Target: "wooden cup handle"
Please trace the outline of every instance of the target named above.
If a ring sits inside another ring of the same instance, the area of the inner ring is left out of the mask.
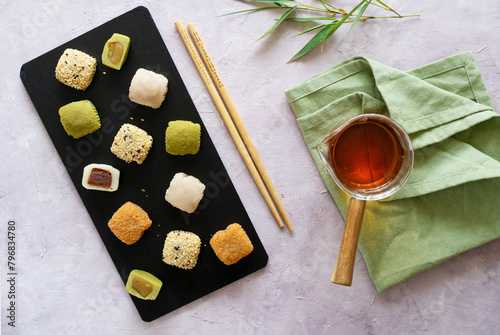
[[[345,225],[338,255],[331,279],[332,282],[342,285],[351,286],[352,282],[355,259],[357,247],[366,201],[351,198],[349,202],[348,210]]]

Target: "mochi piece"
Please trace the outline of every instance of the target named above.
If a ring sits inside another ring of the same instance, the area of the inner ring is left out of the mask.
[[[165,134],[165,144],[166,152],[172,155],[194,155],[199,152],[201,139],[201,128],[200,124],[189,121],[181,120],[177,120],[175,121],[169,121]]]
[[[59,114],[61,123],[67,134],[76,139],[80,138],[99,129],[101,127],[100,118],[96,109],[90,100],[82,100],[70,103],[61,107],[58,112]]]
[[[192,269],[196,266],[201,246],[201,240],[198,235],[194,234],[195,233],[179,230],[175,230],[168,233],[164,245],[162,255],[162,259],[166,264],[186,270]]]
[[[108,222],[108,226],[115,236],[127,245],[135,244],[143,235],[146,230],[151,226],[152,222],[147,213],[139,206],[129,201],[124,204],[116,211]]]
[[[95,58],[79,50],[68,48],[63,53],[59,59],[55,71],[55,75],[58,80],[65,85],[69,86],[78,90],[85,90],[90,84],[95,76],[97,62]]]
[[[152,274],[148,272],[139,269],[135,269],[130,272],[126,285],[126,291],[132,295],[140,299],[147,300],[155,300],[159,293],[162,286],[162,281]]]
[[[130,37],[120,34],[114,33],[111,38],[107,41],[105,45],[101,56],[102,62],[105,65],[116,70],[120,70],[124,63],[128,54],[130,43]]]
[[[132,124],[124,123],[115,136],[111,148],[110,147],[111,152],[121,159],[128,163],[134,161],[138,164],[142,164],[146,158],[152,146],[153,138],[144,130]]]
[[[117,190],[119,185],[119,181],[120,171],[110,165],[104,164],[99,164],[93,163],[88,165],[84,168],[82,180],[82,184],[84,188],[91,190],[97,190],[104,191],[113,192]]]
[[[186,212],[191,213],[195,211],[204,194],[205,185],[199,181],[196,177],[188,175],[182,172],[180,172],[175,174],[165,194],[165,200],[173,206]]]
[[[210,245],[219,259],[226,265],[231,265],[236,263],[243,258],[249,255],[254,249],[250,239],[239,223],[232,223],[224,230],[220,230],[214,234],[210,241]]]
[[[138,104],[150,107],[154,109],[158,109],[164,101],[168,88],[168,80],[165,76],[143,68],[139,68],[133,77],[129,89],[129,99]]]

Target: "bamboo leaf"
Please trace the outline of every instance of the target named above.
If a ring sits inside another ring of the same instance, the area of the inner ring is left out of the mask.
[[[365,0],[361,2],[346,15],[334,25],[327,35],[324,40],[325,40],[331,36],[349,17],[353,15],[353,14],[363,3],[367,1],[368,0]]]
[[[324,41],[329,32],[334,26],[331,26],[327,25],[319,32],[296,54],[286,63],[289,63],[305,55],[306,54],[316,46],[323,41]]]
[[[227,16],[229,15],[242,13],[261,10],[270,9],[289,8],[289,7],[285,5],[288,3],[297,4],[294,0],[244,0],[247,2],[256,2],[271,3],[275,4],[274,6],[270,6],[254,8],[232,12],[225,14],[220,15],[217,17]]]
[[[378,3],[385,7],[386,10],[394,12],[394,13],[400,17],[402,16],[393,9],[387,5],[383,2],[379,0],[376,0]]]
[[[359,3],[359,4],[340,20],[336,23],[331,25],[329,24],[313,37],[301,50],[290,59],[287,63],[289,63],[303,56],[320,43],[325,41],[345,22],[361,5],[368,0],[365,0]]]
[[[365,5],[361,8],[356,17],[352,23],[348,31],[348,32],[352,30],[355,27],[362,17],[363,14],[367,8],[370,4],[372,0],[367,0],[369,1],[366,1]]]
[[[259,38],[250,45],[252,45],[258,41],[262,39],[268,35],[273,31],[296,9],[296,7],[292,7],[282,15],[274,25]]]
[[[317,29],[322,28],[326,26],[326,24],[321,24],[316,26],[315,26],[304,31],[300,33],[293,36],[292,37],[292,38],[295,37],[299,36]]]
[[[268,3],[285,4],[291,4],[289,3],[297,4],[295,0],[244,0],[247,2],[264,2]]]
[[[323,6],[326,10],[329,10],[328,6],[330,6],[330,7],[332,6],[323,0],[319,0],[319,1]]]
[[[282,7],[274,6],[270,6],[268,7],[264,7],[252,8],[244,10],[236,11],[237,12],[232,12],[225,14],[219,15],[218,17],[226,16],[236,14],[247,12],[262,10],[267,9],[278,9]]]
[[[333,6],[329,3],[325,1],[321,0],[319,0],[320,2],[327,11],[331,12],[333,11],[341,13],[340,10],[340,8]]]
[[[317,17],[299,18],[288,18],[285,20],[300,22],[307,22],[321,20],[334,21],[338,21],[338,19],[334,17],[329,16],[327,17]]]
[[[362,0],[349,12],[343,9],[332,6],[327,0],[317,0],[320,5],[309,5],[301,3],[300,0],[239,0],[249,3],[261,3],[268,4],[261,7],[257,7],[225,14],[219,16],[224,16],[233,14],[251,12],[269,9],[287,9],[271,28],[265,32],[262,36],[251,44],[251,45],[264,38],[274,31],[285,20],[294,22],[303,23],[321,21],[326,23],[317,22],[315,26],[307,29],[293,37],[314,31],[319,30],[298,53],[293,56],[288,62],[291,62],[303,56],[319,44],[324,42],[344,24],[350,24],[347,33],[354,29],[359,22],[369,19],[398,18],[402,18],[420,15],[406,15],[402,16],[393,9],[383,2],[384,0]],[[371,5],[375,6],[394,13],[398,16],[370,16],[364,15],[367,9]],[[307,12],[320,13],[325,16],[315,17],[288,17],[293,11],[303,13]]]

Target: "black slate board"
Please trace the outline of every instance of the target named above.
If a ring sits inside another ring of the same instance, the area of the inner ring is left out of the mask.
[[[105,245],[124,283],[132,269],[140,269],[152,273],[163,281],[162,289],[156,301],[145,301],[131,296],[143,321],[151,321],[262,268],[267,264],[268,256],[210,138],[168,51],[149,12],[145,7],[138,7],[60,46],[23,65],[20,74],[21,79]],[[58,59],[66,48],[73,48],[88,53],[97,59],[97,70],[93,81],[86,91],[79,91],[62,84],[55,78],[54,72]],[[132,201],[146,210],[154,223],[137,243],[128,246],[116,238],[107,226],[107,222],[115,211],[126,201]],[[183,270],[166,264],[161,260],[164,241],[168,232],[177,229],[191,231],[199,235],[203,243],[197,266],[191,270]],[[234,222],[240,223],[246,231],[254,246],[254,251],[235,265],[227,266],[219,261],[209,245],[210,236]],[[135,104],[128,99],[128,88],[135,71],[141,67],[163,74],[169,79],[169,89],[163,105],[157,110]],[[65,104],[87,98],[94,103],[101,117],[101,129],[80,139],[74,139],[66,134],[59,120],[58,109]],[[131,123],[147,131],[153,138],[153,146],[143,164],[139,165],[134,162],[128,164],[114,156],[109,149],[116,133],[123,123]],[[173,207],[164,200],[164,194],[174,174],[181,171],[196,177],[206,185],[205,195],[195,213],[187,214]],[[199,154],[186,156],[172,156],[165,153],[164,134],[167,125],[170,120],[189,120],[200,124],[202,131],[201,148]],[[115,192],[90,191],[83,188],[81,182],[83,168],[90,163],[110,164],[121,171],[119,190]],[[100,59],[104,44],[115,32],[130,36],[131,46],[126,62],[119,72],[103,65]],[[61,218],[62,224],[71,224],[72,218]]]

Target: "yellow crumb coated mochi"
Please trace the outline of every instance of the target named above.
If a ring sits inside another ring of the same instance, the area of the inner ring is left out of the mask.
[[[159,293],[162,286],[162,281],[155,276],[148,272],[141,270],[135,269],[130,272],[126,285],[126,291],[132,295],[138,298],[145,300],[155,300]]]
[[[229,225],[226,229],[216,232],[210,241],[210,245],[219,259],[226,265],[231,265],[238,262],[238,261],[247,256],[253,251],[253,245],[245,231],[238,222]]]
[[[178,120],[176,121],[169,121],[165,134],[165,138],[166,152],[173,155],[185,155],[189,154],[193,155],[199,152],[201,140],[201,126],[198,124],[190,121]]]
[[[139,206],[129,201],[124,204],[116,211],[108,222],[108,226],[115,236],[127,245],[135,244],[142,236],[147,229],[151,226],[152,222],[147,213]]]
[[[128,54],[130,43],[130,37],[120,34],[114,33],[110,39],[106,43],[103,50],[102,55],[102,63],[107,66],[116,70],[120,70],[124,63]]]
[[[88,100],[84,100],[80,101],[76,101],[61,107],[59,110],[60,120],[67,134],[75,138],[80,138],[99,129],[101,125],[100,122],[100,118],[94,105]]]

